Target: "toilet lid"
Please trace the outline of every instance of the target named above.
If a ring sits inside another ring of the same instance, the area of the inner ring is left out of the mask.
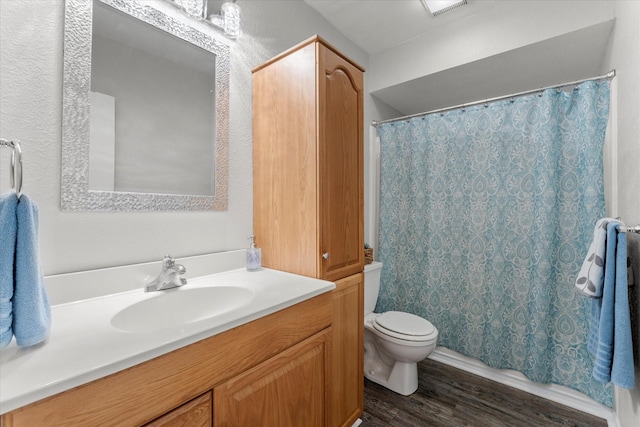
[[[415,341],[430,340],[437,332],[436,328],[430,322],[423,318],[409,313],[393,311],[389,311],[382,314],[374,319],[372,323],[373,327],[386,334],[402,339]]]

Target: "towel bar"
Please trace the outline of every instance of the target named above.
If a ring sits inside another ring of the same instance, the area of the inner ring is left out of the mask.
[[[22,152],[21,147],[19,141],[8,140],[0,137],[0,147],[6,146],[7,147],[11,147],[13,150],[11,158],[11,183],[12,187],[16,192],[19,199],[22,193]]]
[[[634,233],[640,234],[640,224],[638,224],[634,226],[620,226],[619,229],[621,232]]]

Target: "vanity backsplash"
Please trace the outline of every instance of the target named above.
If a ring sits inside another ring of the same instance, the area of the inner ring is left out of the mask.
[[[160,256],[157,261],[123,266],[47,276],[45,276],[45,284],[51,305],[58,305],[133,290],[138,288],[142,289],[145,283],[157,275],[163,262]],[[241,250],[229,251],[188,257],[176,258],[176,261],[185,266],[186,270],[184,277],[188,278],[208,275],[245,267],[245,249]]]

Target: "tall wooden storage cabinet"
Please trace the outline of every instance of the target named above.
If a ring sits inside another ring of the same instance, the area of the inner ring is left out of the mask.
[[[316,35],[253,70],[253,92],[254,232],[258,246],[262,248],[262,265],[266,267],[336,282],[334,297],[332,379],[328,401],[330,426],[351,425],[363,411],[363,267],[364,263],[363,174],[363,69]]]

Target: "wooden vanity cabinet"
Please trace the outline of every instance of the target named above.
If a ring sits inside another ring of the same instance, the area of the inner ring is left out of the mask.
[[[257,244],[262,248],[262,264],[266,267],[336,282],[337,289],[333,291],[332,387],[328,402],[331,415],[329,426],[351,426],[363,411],[363,303],[364,232],[363,195],[363,69],[316,35],[253,70],[254,232]]]
[[[326,403],[332,381],[330,351],[333,296],[328,292],[269,315],[108,376],[41,400],[2,415],[1,420],[2,427],[63,427],[110,426],[118,427],[137,426],[171,427],[259,425],[282,426],[294,425],[327,426],[330,415]],[[306,417],[303,424],[288,424],[279,420],[299,420],[303,413]]]

